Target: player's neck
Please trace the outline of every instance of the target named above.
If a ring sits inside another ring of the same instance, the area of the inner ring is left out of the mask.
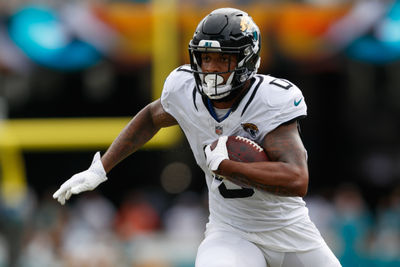
[[[234,98],[228,101],[220,102],[212,101],[211,99],[212,104],[215,108],[222,109],[226,109],[231,108],[236,101],[237,97]]]

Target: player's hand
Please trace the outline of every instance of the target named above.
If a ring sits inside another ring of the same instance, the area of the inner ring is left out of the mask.
[[[64,205],[66,200],[70,198],[72,194],[78,194],[84,191],[89,191],[95,188],[101,183],[107,180],[106,173],[102,164],[99,151],[94,156],[91,166],[86,170],[82,172],[78,173],[74,175],[68,180],[62,184],[60,188],[53,194],[53,198],[55,199],[63,205]]]
[[[206,163],[208,167],[211,171],[215,171],[218,170],[220,163],[224,160],[229,158],[227,149],[226,144],[228,137],[226,136],[220,136],[218,140],[216,147],[212,150],[211,149],[211,144],[206,146],[205,151],[206,159]]]

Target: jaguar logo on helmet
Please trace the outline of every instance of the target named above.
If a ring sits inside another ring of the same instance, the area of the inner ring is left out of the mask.
[[[248,16],[242,16],[240,24],[242,32],[250,32],[254,31],[255,28],[254,23]]]
[[[255,124],[251,123],[242,123],[241,125],[243,129],[251,135],[251,137],[255,138],[259,131],[258,127]]]

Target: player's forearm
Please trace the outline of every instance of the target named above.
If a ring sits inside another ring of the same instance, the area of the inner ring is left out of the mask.
[[[306,194],[308,185],[308,172],[307,167],[295,166],[294,165],[282,162],[264,162],[244,163],[228,160],[221,162],[219,174],[225,176],[233,182],[244,184],[262,190],[282,196],[300,196],[302,197]]]
[[[147,142],[157,133],[161,126],[154,125],[151,114],[150,105],[148,105],[137,114],[127,125],[120,133],[117,138],[116,138],[103,156],[102,161],[105,171],[108,172],[121,161],[140,148]]]

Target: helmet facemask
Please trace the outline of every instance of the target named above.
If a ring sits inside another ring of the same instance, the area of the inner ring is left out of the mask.
[[[198,90],[204,95],[211,99],[216,100],[224,98],[230,94],[231,92],[241,88],[247,80],[251,78],[257,71],[259,64],[259,57],[257,57],[258,60],[257,67],[250,72],[246,64],[254,54],[250,54],[251,47],[248,44],[245,49],[241,47],[237,48],[229,48],[225,47],[219,48],[212,48],[201,45],[196,46],[191,45],[189,49],[192,70],[195,78]],[[201,69],[201,53],[221,53],[230,55],[229,62],[227,70],[219,72],[206,72]],[[237,60],[237,65],[233,67],[231,61],[232,56],[236,56]],[[229,73],[228,77],[225,81],[222,75]],[[209,43],[211,42],[202,40],[199,44],[205,43]]]
[[[211,42],[202,40],[198,46],[192,48],[190,52],[191,54],[192,67],[198,88],[201,93],[205,95],[211,99],[220,99],[226,97],[233,88],[233,82],[237,66],[233,66],[232,59],[233,56],[238,57],[238,53],[235,51],[221,51],[221,49],[218,42],[216,41]],[[201,68],[202,62],[202,53],[222,53],[229,56],[229,62],[226,70],[223,70],[219,72],[206,72]],[[210,43],[211,43],[218,48],[214,47],[210,48]],[[224,74],[229,74],[228,78],[225,80],[226,75]]]

